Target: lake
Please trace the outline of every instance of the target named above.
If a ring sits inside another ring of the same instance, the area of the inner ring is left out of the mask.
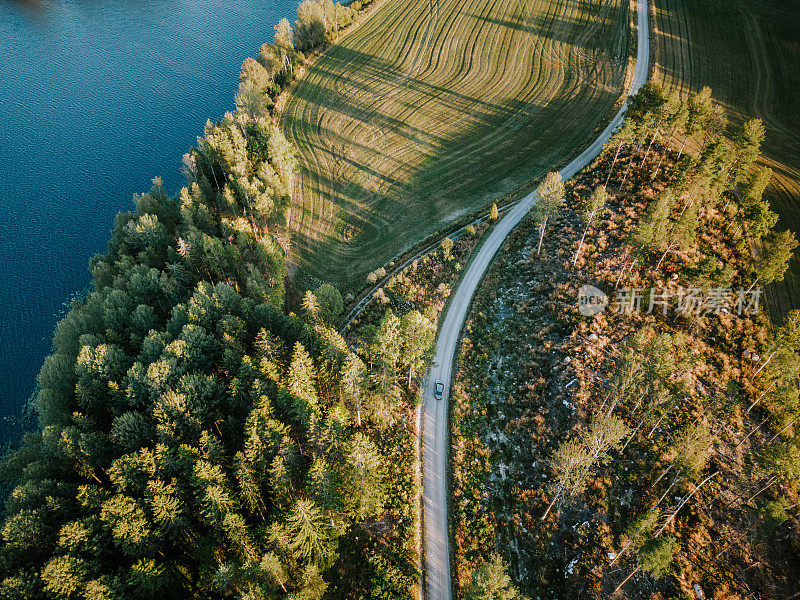
[[[10,440],[18,435],[17,415],[34,388],[36,375],[51,346],[53,328],[75,294],[80,294],[89,285],[88,259],[105,248],[116,212],[132,209],[131,195],[149,190],[153,176],[161,176],[168,191],[176,192],[184,181],[180,173],[181,158],[200,134],[207,118],[216,119],[232,107],[239,69],[246,56],[255,56],[261,43],[272,40],[274,26],[284,15],[293,21],[298,0],[238,0],[38,1],[14,2],[0,0],[0,238],[0,267],[4,284],[0,296],[0,435]]]

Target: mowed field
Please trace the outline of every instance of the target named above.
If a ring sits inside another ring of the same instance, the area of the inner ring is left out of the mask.
[[[375,0],[382,2],[368,18],[314,63],[291,94],[281,117],[286,136],[299,148],[301,168],[294,190],[292,263],[298,268],[297,285],[309,287],[326,280],[347,291],[359,288],[367,274],[449,222],[488,204],[579,152],[606,121],[622,91],[627,64],[630,14],[627,0]]]
[[[764,164],[774,169],[775,177],[768,193],[773,209],[780,214],[779,226],[790,228],[800,236],[800,0],[655,0],[655,77],[687,93],[697,91],[705,85],[711,86],[714,98],[726,108],[733,124],[754,117],[762,117],[767,131],[763,146]],[[783,283],[770,285],[766,291],[772,320],[781,320],[790,308],[800,308],[800,260],[796,255]]]

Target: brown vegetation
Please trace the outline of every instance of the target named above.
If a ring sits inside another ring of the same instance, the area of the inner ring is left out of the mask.
[[[575,268],[570,266],[582,234],[581,201],[606,180],[615,153],[610,152],[568,185],[567,209],[551,221],[552,231],[537,259],[538,232],[529,221],[511,236],[476,298],[464,336],[452,416],[453,462],[453,525],[456,587],[463,592],[472,570],[498,550],[510,560],[510,573],[530,595],[564,598],[607,598],[630,575],[617,597],[665,599],[695,596],[695,583],[713,598],[789,597],[798,592],[798,520],[793,517],[798,471],[793,419],[798,412],[795,375],[770,363],[777,335],[763,311],[740,315],[734,310],[699,315],[678,313],[674,300],[664,316],[658,303],[650,314],[615,314],[615,284],[624,268],[619,288],[641,288],[643,313],[648,310],[650,288],[689,289],[748,288],[755,277],[750,250],[732,219],[736,199],[729,191],[697,193],[697,237],[665,254],[654,247],[636,250],[631,235],[666,188],[677,192],[667,223],[674,228],[688,209],[690,193],[679,188],[676,153],[654,144],[646,159],[647,145],[622,152],[610,180],[606,215],[590,226]],[[628,435],[590,467],[573,496],[566,498],[542,521],[564,471],[554,471],[554,454],[566,440],[579,440],[598,416],[612,413],[623,419]],[[578,312],[578,290],[586,283],[608,291],[613,304],[602,313],[588,318]],[[623,166],[632,164],[623,187]]]

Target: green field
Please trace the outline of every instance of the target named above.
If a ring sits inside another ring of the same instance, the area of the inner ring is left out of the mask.
[[[655,0],[655,77],[685,92],[696,91],[706,84],[712,87],[714,97],[725,107],[733,123],[754,117],[762,118],[767,130],[767,136],[762,148],[765,163],[777,174],[768,194],[773,207],[781,216],[779,224],[800,233],[800,81],[800,3],[796,0]],[[780,320],[790,308],[800,308],[800,260],[795,257],[783,283],[770,285],[767,291],[772,316]]]
[[[291,260],[298,269],[298,285],[310,286],[324,279],[350,291],[358,287],[368,273],[446,224],[515,189],[581,150],[597,128],[604,124],[623,89],[630,35],[628,3],[621,0],[383,0],[368,18],[313,64],[287,100],[281,119],[288,138],[299,147],[301,171],[295,182],[295,206],[291,218],[294,239]]]

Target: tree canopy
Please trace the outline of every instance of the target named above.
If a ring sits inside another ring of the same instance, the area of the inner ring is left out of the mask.
[[[182,160],[188,184],[172,198],[157,179],[149,192],[134,197],[135,211],[118,214],[106,252],[91,259],[92,289],[85,299],[76,301],[54,331],[53,350],[41,369],[34,401],[41,429],[26,436],[21,448],[4,459],[1,473],[13,488],[6,505],[0,544],[0,597],[25,599],[278,598],[321,599],[340,554],[340,542],[353,528],[386,515],[388,449],[375,442],[403,409],[395,391],[418,371],[428,356],[435,326],[419,313],[386,319],[375,370],[370,370],[331,325],[342,311],[341,294],[329,284],[307,293],[305,315],[284,314],[286,218],[291,202],[290,184],[296,165],[292,148],[268,116],[275,82],[290,75],[295,54],[288,20],[276,26],[275,41],[243,65],[236,110],[205,126],[204,134]],[[414,569],[381,562],[364,546],[361,560],[374,561],[374,578],[392,577],[398,586],[415,579]]]

